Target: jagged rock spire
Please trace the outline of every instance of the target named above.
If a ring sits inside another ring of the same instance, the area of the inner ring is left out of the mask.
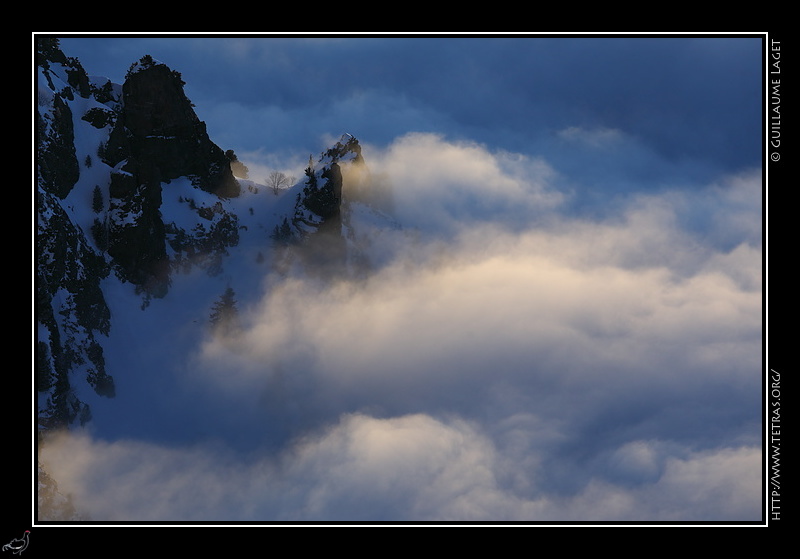
[[[335,227],[339,221],[340,211],[343,194],[343,182],[342,165],[363,165],[363,159],[360,144],[354,136],[345,133],[335,145],[323,152],[316,164],[309,157],[309,164],[306,170],[306,182],[302,193],[296,203],[294,225],[300,229],[317,229],[325,223],[330,227]]]

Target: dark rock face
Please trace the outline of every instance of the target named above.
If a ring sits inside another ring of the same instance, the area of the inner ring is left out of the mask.
[[[62,199],[67,196],[79,177],[79,168],[75,151],[72,118],[72,112],[60,95],[54,95],[53,100],[53,111],[49,115],[37,117],[37,143],[39,148],[37,152],[37,162],[43,188]]]
[[[316,271],[330,277],[344,271],[347,256],[346,242],[342,234],[343,226],[342,211],[345,168],[363,166],[364,162],[361,153],[361,147],[356,138],[346,134],[334,146],[324,152],[316,163],[310,160],[305,172],[307,177],[302,191],[297,198],[292,224],[297,236],[304,240],[301,256],[308,265],[308,271]]]
[[[159,209],[161,205],[161,183],[140,183],[136,177],[137,166],[135,161],[129,161],[124,171],[112,173],[109,189],[108,236],[108,253],[112,258],[123,278],[135,284],[153,296],[164,296],[169,284],[168,266],[165,241],[165,228]]]
[[[87,111],[81,118],[96,128],[101,129],[109,125],[113,126],[116,121],[116,115],[113,111],[94,107]]]
[[[197,188],[224,198],[240,195],[240,186],[232,174],[229,160],[221,149],[209,139],[204,123],[199,120],[183,90],[184,83],[178,73],[146,56],[131,68],[123,85],[122,108],[103,155],[104,161],[114,169],[109,190],[110,199],[108,252],[119,266],[125,278],[138,285],[154,297],[165,294],[169,283],[169,266],[166,253],[166,230],[160,211],[163,184],[180,177],[189,177]]]
[[[114,166],[124,160],[135,160],[138,164],[135,175],[138,181],[144,183],[166,182],[182,176],[190,176],[201,189],[222,197],[237,197],[241,189],[230,169],[230,162],[221,149],[209,139],[205,124],[199,120],[183,90],[184,83],[179,74],[163,64],[155,63],[149,57],[145,57],[129,71],[123,87],[122,111],[108,144],[106,155],[109,165]]]
[[[123,86],[89,77],[77,60],[64,55],[56,38],[37,38],[37,164],[36,307],[37,339],[35,357],[35,379],[38,395],[38,420],[40,429],[46,430],[89,421],[92,413],[80,386],[87,385],[99,396],[114,397],[115,381],[107,371],[102,346],[111,329],[111,314],[100,283],[113,271],[145,295],[145,301],[166,294],[170,281],[169,247],[180,259],[218,267],[226,248],[238,242],[238,218],[223,208],[220,199],[239,195],[239,183],[234,179],[227,155],[211,141],[183,91],[181,75],[147,57],[132,67]],[[165,224],[162,214],[162,190],[178,177],[186,177],[203,193],[195,209],[202,224],[188,232],[171,223]],[[77,156],[76,139],[90,127],[107,135],[99,150]],[[94,177],[93,225],[79,222],[89,176]],[[97,168],[96,155],[107,167]]]
[[[113,106],[115,102],[110,81],[100,88],[90,83],[88,75],[77,59],[66,57],[60,49],[57,39],[37,37],[37,65],[42,71],[42,77],[46,83],[39,85],[39,96],[46,92],[45,98],[39,98],[38,103],[48,108],[37,113],[37,161],[40,183],[44,189],[62,199],[68,196],[80,176],[74,141],[73,113],[68,104],[77,97],[88,99],[93,95],[98,102]],[[101,128],[114,117],[111,109],[93,108],[89,115],[83,115],[83,119],[92,122],[97,128]],[[55,85],[57,79],[66,80],[66,86],[60,88]],[[56,78],[56,71],[62,74]]]
[[[80,376],[101,396],[114,396],[114,379],[106,372],[101,337],[109,333],[111,316],[99,283],[110,273],[105,258],[89,245],[83,231],[70,219],[61,202],[69,196],[80,177],[80,164],[76,157],[73,116],[69,103],[78,97],[88,98],[93,91],[85,72],[76,59],[69,59],[61,52],[56,39],[37,39],[37,61],[43,82],[38,85],[37,162],[36,308],[36,319],[39,326],[36,349],[35,380],[38,392],[46,397],[40,402],[38,420],[42,429],[87,422],[91,415],[88,405],[76,396],[74,386]]]
[[[45,190],[63,199],[67,196],[79,178],[79,167],[75,152],[72,113],[66,101],[74,98],[75,92],[70,86],[57,91],[50,68],[57,63],[60,67],[73,66],[69,76],[74,76],[79,73],[85,74],[79,64],[68,60],[52,40],[40,39],[37,43],[37,58],[38,64],[47,83],[51,98],[47,99],[40,98],[38,102],[48,107],[47,111],[39,111],[37,115],[37,161],[40,183]]]
[[[361,147],[356,138],[351,136],[347,139],[343,138],[332,147],[322,154],[317,165],[310,163],[306,171],[307,180],[302,195],[297,204],[295,217],[295,221],[304,223],[318,228],[325,223],[329,228],[333,225],[340,224],[340,215],[342,199],[343,179],[341,165],[363,165],[363,158],[361,154]]]
[[[193,264],[218,272],[227,247],[238,244],[238,216],[224,207],[225,198],[239,196],[240,188],[231,171],[231,159],[209,139],[204,123],[199,120],[183,91],[181,75],[147,57],[133,65],[123,86],[88,76],[77,59],[65,57],[56,38],[37,37],[37,148],[36,323],[35,381],[38,394],[38,420],[40,429],[47,430],[89,421],[91,417],[85,386],[104,398],[115,396],[115,381],[106,369],[103,345],[113,326],[101,283],[113,272],[121,279],[132,283],[145,300],[167,294],[173,270],[187,271]],[[197,200],[185,200],[189,207],[182,217],[197,213],[197,224],[185,231],[162,214],[162,196],[176,179],[186,177],[197,190]],[[87,217],[87,206],[91,191],[92,217]],[[87,149],[86,137],[93,138],[95,148]]]
[[[88,246],[82,232],[72,223],[52,194],[41,190],[37,197],[37,209],[41,217],[37,234],[36,305],[37,319],[47,334],[39,337],[36,350],[36,390],[50,394],[48,400],[39,411],[39,423],[46,428],[86,421],[90,418],[89,407],[73,393],[71,375],[80,371],[98,395],[112,397],[115,391],[113,378],[106,373],[102,346],[98,341],[99,335],[108,335],[110,327],[110,313],[100,286],[100,280],[107,276],[109,271],[105,260]]]

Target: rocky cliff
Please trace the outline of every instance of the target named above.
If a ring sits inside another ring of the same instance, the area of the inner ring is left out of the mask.
[[[146,56],[131,67],[122,88],[121,109],[102,153],[103,161],[111,168],[107,227],[108,251],[127,278],[155,296],[163,295],[169,284],[169,265],[167,255],[167,229],[160,212],[162,191],[172,181],[180,177],[188,177],[197,188],[220,197],[230,198],[240,195],[240,187],[230,170],[230,162],[223,151],[209,139],[204,123],[199,120],[183,90],[184,83],[178,73]]]
[[[306,265],[306,271],[312,270],[329,276],[348,271],[348,250],[347,235],[343,230],[346,220],[343,191],[345,174],[357,175],[366,168],[358,139],[346,133],[330,148],[321,154],[316,161],[310,156],[301,190],[297,193],[291,229],[287,224],[278,233],[285,241],[287,236],[294,241],[302,241],[304,250],[300,254]]]
[[[332,147],[324,152],[315,163],[311,157],[305,172],[306,178],[302,193],[298,193],[293,222],[298,231],[312,231],[324,228],[340,232],[343,182],[343,167],[363,167],[364,163],[359,142],[353,136],[345,135]]]
[[[39,424],[45,428],[78,422],[85,423],[91,416],[89,408],[77,395],[73,385],[79,377],[101,396],[114,396],[114,379],[106,372],[101,339],[110,329],[110,313],[100,285],[110,270],[107,260],[90,243],[80,225],[69,215],[71,195],[81,176],[81,162],[76,151],[74,130],[76,116],[73,111],[93,103],[95,109],[112,111],[113,100],[108,94],[111,87],[92,85],[77,59],[68,59],[58,48],[57,41],[44,39],[38,45],[37,59],[39,71],[37,127],[37,167],[36,306],[37,333],[35,379],[39,397]],[[96,99],[103,99],[108,106]],[[83,166],[90,160],[84,159]]]
[[[231,172],[230,161],[223,150],[213,143],[184,93],[180,74],[146,56],[132,66],[122,86],[88,75],[78,60],[64,55],[56,38],[37,37],[36,205],[37,217],[36,256],[37,382],[40,424],[48,427],[87,421],[92,414],[75,387],[86,381],[99,396],[114,396],[114,380],[105,370],[102,341],[111,328],[111,316],[100,284],[112,273],[132,286],[146,299],[166,295],[176,263],[186,255],[203,264],[216,260],[238,242],[238,217],[219,202],[240,195],[240,185]],[[187,189],[195,193],[185,197],[186,212],[194,217],[178,226],[162,212],[163,189]]]
[[[110,397],[117,391],[111,371],[106,371],[103,344],[114,326],[103,285],[111,281],[130,286],[145,310],[155,299],[166,297],[175,276],[199,268],[211,276],[222,272],[224,260],[235,247],[239,256],[255,252],[259,261],[277,244],[282,249],[268,261],[273,266],[290,251],[289,260],[326,273],[339,272],[349,266],[345,190],[346,176],[365,168],[359,142],[348,133],[307,166],[304,181],[271,190],[245,178],[235,179],[230,167],[238,158],[214,144],[185,94],[182,75],[147,55],[131,66],[122,85],[88,75],[77,60],[64,56],[56,39],[37,38],[38,77],[36,290],[37,350],[37,382],[40,424],[45,428],[87,422],[91,416],[85,389],[88,385],[95,395]],[[247,247],[241,247],[240,236],[245,234]]]
[[[57,39],[37,37],[36,215],[35,291],[37,420],[39,438],[47,438],[51,430],[82,425],[101,414],[111,408],[105,399],[123,393],[122,385],[142,382],[124,375],[140,374],[136,369],[119,373],[120,354],[144,350],[136,346],[137,336],[150,339],[130,325],[142,313],[161,318],[169,311],[175,319],[156,334],[168,340],[177,327],[202,333],[204,312],[210,313],[210,324],[220,325],[220,308],[211,306],[211,290],[227,282],[220,304],[231,306],[239,289],[254,285],[287,263],[327,279],[365,265],[352,229],[349,194],[366,170],[359,142],[347,133],[316,159],[310,157],[303,181],[285,180],[268,187],[247,179],[247,169],[230,150],[226,152],[213,143],[185,94],[181,75],[147,55],[132,65],[122,85],[88,75],[77,59],[64,56]],[[40,519],[81,519],[40,464],[39,473]],[[199,299],[172,286],[183,280],[204,285]]]

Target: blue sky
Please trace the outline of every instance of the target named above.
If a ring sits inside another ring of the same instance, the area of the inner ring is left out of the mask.
[[[637,145],[622,159],[615,159],[615,171],[641,183],[655,165],[675,181],[760,165],[761,95],[761,38],[688,37],[601,37],[597,38],[507,37],[362,37],[358,38],[218,37],[214,38],[132,37],[63,38],[62,45],[68,55],[78,57],[90,73],[106,75],[120,84],[129,65],[147,53],[183,74],[187,93],[217,144],[240,153],[316,153],[325,147],[326,138],[348,131],[368,143],[383,146],[408,132],[435,132],[453,140],[466,139],[500,149],[549,154],[560,170],[574,175],[572,147],[554,146],[553,139],[564,129],[618,130]]]
[[[180,518],[458,520],[757,520],[761,513],[762,191],[762,46],[760,38],[686,37],[413,37],[205,37],[63,37],[62,51],[79,59],[88,73],[121,82],[129,65],[147,53],[182,74],[187,95],[218,146],[235,151],[257,181],[275,167],[300,176],[310,154],[320,154],[345,132],[358,136],[374,179],[390,186],[393,216],[404,230],[362,230],[377,267],[366,283],[323,285],[294,276],[248,301],[248,325],[234,352],[213,340],[200,346],[170,382],[190,387],[181,398],[160,394],[147,420],[120,429],[124,437],[89,437],[51,451],[65,481],[102,518],[149,518],[156,513],[137,497],[143,492],[171,496],[157,513]],[[167,420],[202,444],[195,447],[146,434]],[[156,304],[136,321],[179,320]],[[280,430],[302,424],[302,436],[287,443]],[[187,480],[211,489],[201,496],[181,491]],[[180,360],[161,339],[148,358],[158,363],[158,350]],[[247,459],[219,452],[219,440],[243,451]],[[148,455],[147,467],[132,473],[131,460]],[[87,462],[96,464],[95,477],[81,470]]]

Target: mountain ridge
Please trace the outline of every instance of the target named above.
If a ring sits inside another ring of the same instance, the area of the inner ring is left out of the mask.
[[[107,302],[108,281],[119,282],[140,298],[143,311],[154,301],[166,297],[176,276],[200,269],[209,276],[229,276],[224,263],[234,249],[246,259],[277,268],[286,264],[344,269],[348,259],[347,211],[343,211],[343,167],[366,169],[358,140],[347,133],[315,161],[310,157],[304,180],[273,190],[250,179],[235,177],[230,167],[236,156],[213,143],[184,93],[181,75],[147,54],[132,65],[123,84],[89,76],[78,60],[64,55],[56,39],[39,37],[37,41],[37,110],[36,359],[39,428],[44,430],[88,423],[93,415],[88,401],[115,396],[117,389],[113,371],[107,371],[103,344],[117,324]]]

